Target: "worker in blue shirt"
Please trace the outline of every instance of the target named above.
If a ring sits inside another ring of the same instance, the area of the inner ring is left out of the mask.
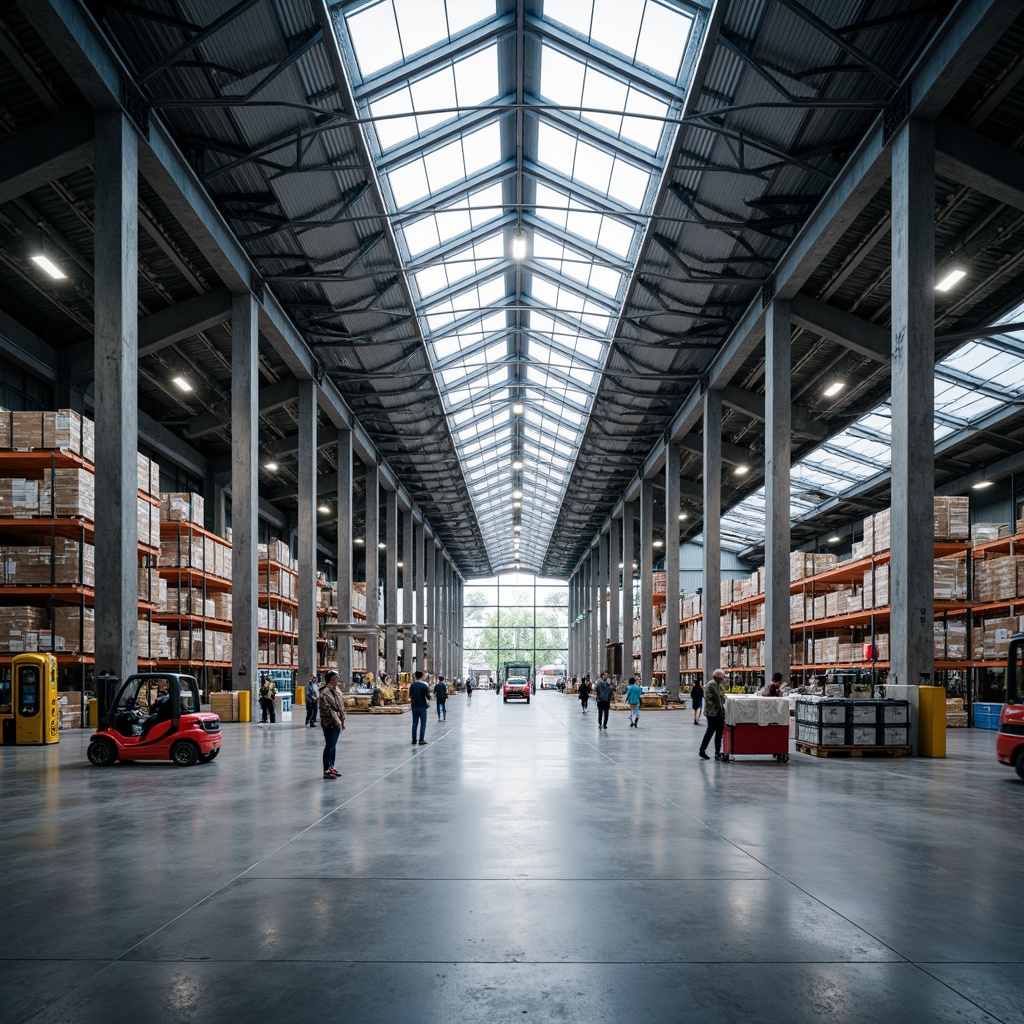
[[[638,727],[642,692],[642,688],[638,683],[635,675],[631,680],[626,692],[625,698],[630,710],[630,727]]]

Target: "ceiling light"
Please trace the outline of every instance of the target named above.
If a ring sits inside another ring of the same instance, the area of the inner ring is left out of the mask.
[[[966,276],[966,271],[956,268],[949,271],[935,286],[936,291],[946,292],[952,289],[960,280]]]
[[[837,535],[833,535],[828,538],[828,543],[831,544],[839,543],[841,538]]]
[[[663,547],[663,541],[659,540],[655,540],[654,542],[653,540],[653,547],[655,548],[659,548]]]
[[[269,461],[264,464],[265,469],[270,472],[276,472],[279,468],[277,463],[273,461]]]
[[[403,561],[398,561],[397,563],[397,567],[401,569],[404,565]]]
[[[193,392],[193,387],[183,375],[179,375],[172,378],[172,382],[183,392]]]
[[[973,490],[982,490],[987,488],[993,485],[993,481],[989,481],[981,481],[971,486]]]
[[[46,256],[40,254],[31,256],[31,261],[35,263],[48,274],[51,278],[59,280],[67,278],[67,275],[54,263]]]
[[[358,545],[363,545],[365,542],[363,538],[354,538],[353,540],[353,544]]]
[[[523,468],[523,462],[519,459],[515,459],[512,463],[512,467],[514,471],[521,471]]]
[[[513,233],[511,247],[511,259],[515,261],[521,261],[525,259],[527,255],[527,241],[525,233],[520,229],[517,228]]]
[[[682,512],[678,516],[678,521],[684,521],[688,519],[688,513]]]
[[[745,476],[749,471],[749,466],[745,465],[737,465],[733,471],[734,476],[741,477]]]
[[[523,495],[521,490],[515,488],[512,493],[513,499],[517,500],[521,499]]]
[[[834,381],[829,387],[824,390],[823,395],[826,397],[832,397],[836,395],[846,387],[845,382],[841,381]]]
[[[514,525],[514,532],[519,533],[521,530],[521,524],[517,523],[515,524]]]
[[[513,508],[517,510],[520,509],[522,504],[521,501],[514,501],[513,504]]]
[[[322,514],[328,514],[331,512],[331,508],[324,504],[318,505],[318,511]]]
[[[378,547],[382,550],[386,550],[387,546],[385,542],[379,542]]]
[[[517,415],[521,415],[524,411],[524,406],[522,402],[515,402],[513,405],[513,413]]]
[[[618,568],[621,569],[624,567],[624,563],[619,562],[621,563],[618,564]]]

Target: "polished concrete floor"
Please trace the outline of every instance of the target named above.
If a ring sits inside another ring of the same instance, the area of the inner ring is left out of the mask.
[[[614,712],[607,732],[570,697],[545,691],[527,707],[482,694],[452,697],[446,724],[430,716],[427,747],[409,745],[410,716],[351,717],[340,748],[341,780],[325,782],[320,769],[321,734],[295,721],[274,726],[226,725],[222,755],[210,766],[122,765],[98,770],[84,760],[87,733],[63,733],[56,748],[0,748],[0,1022],[376,1022],[804,1022],[1024,1021],[1024,782],[994,761],[992,732],[950,732],[947,760],[821,760],[794,753],[788,766],[760,757],[726,765],[696,758],[699,735],[688,712],[645,712],[638,730]]]

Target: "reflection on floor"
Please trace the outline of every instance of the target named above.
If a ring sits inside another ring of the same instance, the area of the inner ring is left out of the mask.
[[[339,1020],[380,1024],[533,1022],[1024,1021],[1023,782],[993,759],[994,733],[950,731],[948,760],[821,760],[794,753],[788,766],[763,757],[727,764],[697,759],[699,737],[688,712],[645,712],[636,730],[617,712],[604,732],[573,697],[543,691],[529,704],[504,704],[492,694],[450,698],[446,723],[429,718],[426,748],[409,745],[410,716],[351,716],[340,747],[340,780],[324,781],[320,765],[321,733],[295,720],[269,727],[226,724],[224,752],[209,766],[134,765],[94,768],[84,759],[88,733],[63,733],[57,748],[0,748],[0,1020],[7,1022],[273,1022]]]

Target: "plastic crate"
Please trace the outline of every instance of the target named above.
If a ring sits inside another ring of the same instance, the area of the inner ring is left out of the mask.
[[[972,707],[974,724],[975,728],[998,731],[1002,709],[1005,705],[1001,703],[974,703]]]

